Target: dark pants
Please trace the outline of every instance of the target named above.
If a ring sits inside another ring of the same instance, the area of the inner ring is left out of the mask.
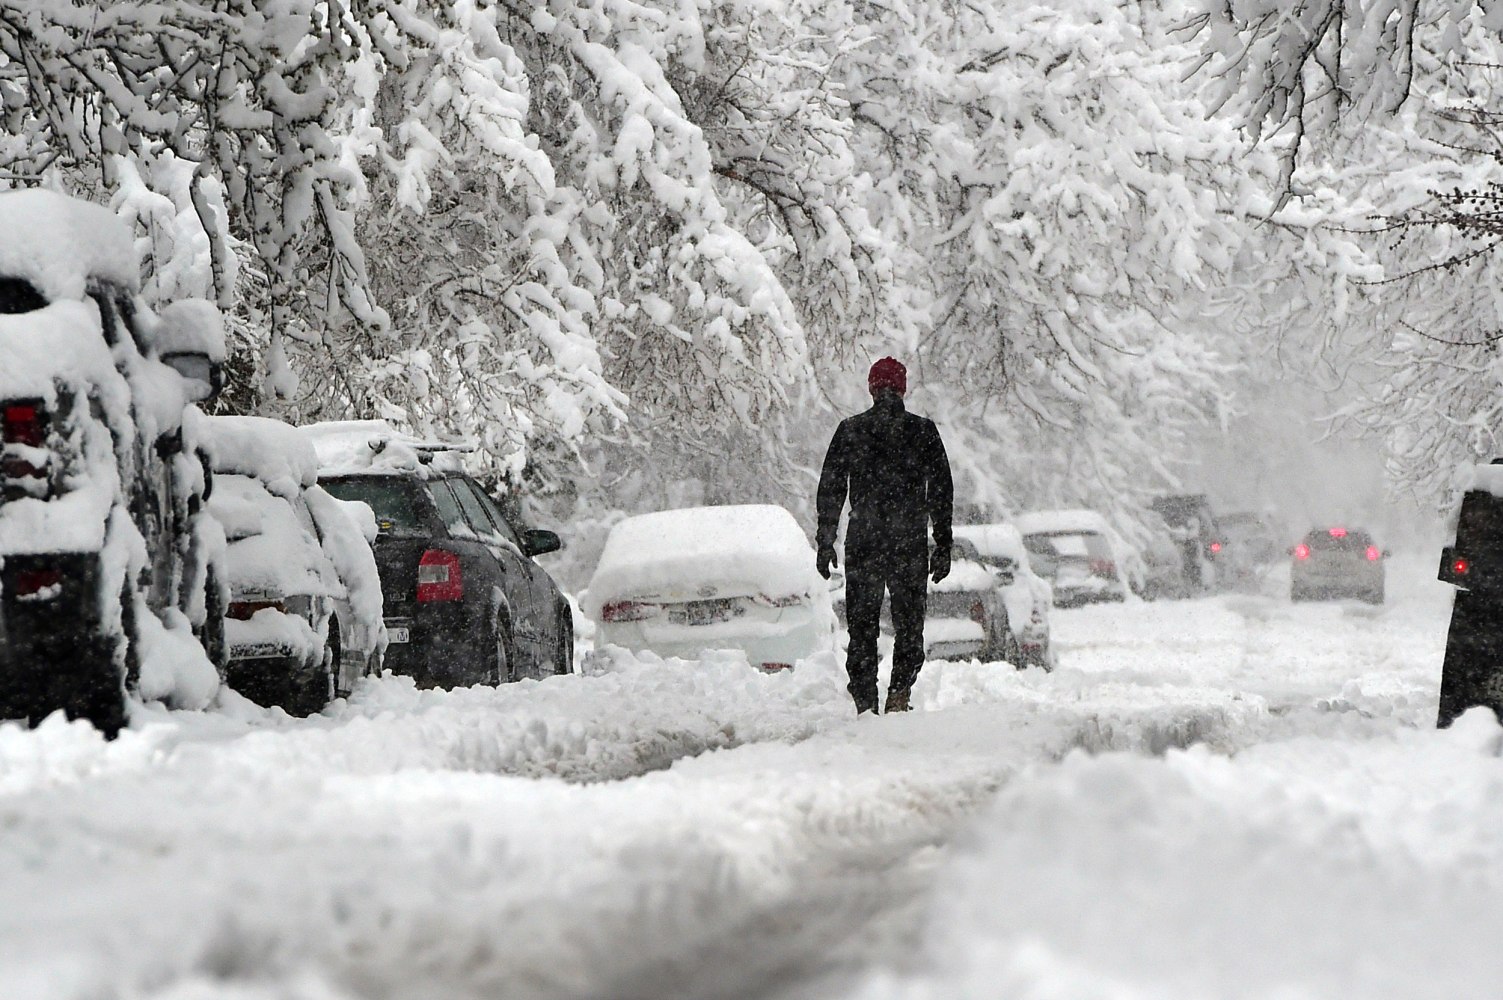
[[[1437,725],[1443,729],[1467,709],[1481,704],[1503,715],[1503,594],[1461,591],[1455,597],[1443,664]]]
[[[890,691],[908,691],[915,681],[924,660],[924,627],[928,565],[927,552],[921,548],[916,554],[880,553],[869,555],[848,553],[846,584],[846,610],[850,641],[847,658],[848,686],[858,710],[876,710],[878,699],[878,637],[880,610],[884,590],[888,592],[895,641]]]

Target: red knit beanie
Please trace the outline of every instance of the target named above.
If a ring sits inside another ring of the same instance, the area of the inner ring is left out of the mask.
[[[890,388],[895,390],[901,395],[906,394],[906,369],[904,365],[892,357],[884,357],[873,364],[868,374],[868,388],[873,395],[881,388]]]

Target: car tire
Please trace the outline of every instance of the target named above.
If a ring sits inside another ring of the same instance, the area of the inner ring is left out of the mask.
[[[566,605],[561,608],[558,618],[558,650],[554,673],[560,675],[574,673],[574,653],[575,645],[572,610]]]
[[[488,653],[486,667],[482,683],[491,686],[497,686],[517,680],[513,641],[507,618],[498,607],[493,613],[490,634],[488,638]]]

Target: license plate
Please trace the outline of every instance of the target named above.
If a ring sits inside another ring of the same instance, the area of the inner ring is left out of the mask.
[[[388,632],[389,642],[393,644],[410,642],[410,632],[408,627],[388,627]]]

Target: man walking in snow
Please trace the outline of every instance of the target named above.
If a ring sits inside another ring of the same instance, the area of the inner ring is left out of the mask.
[[[878,625],[883,592],[888,592],[895,637],[892,672],[885,712],[908,711],[911,690],[925,657],[923,632],[928,576],[938,583],[948,575],[951,563],[953,486],[947,455],[934,422],[905,410],[906,368],[889,356],[873,364],[868,377],[873,407],[840,422],[825,457],[817,495],[817,570],[827,580],[836,561],[834,546],[841,512],[849,495],[851,510],[845,539],[847,620],[850,637],[847,664],[850,691],[859,713],[878,710]],[[931,556],[927,537],[931,523],[934,545]]]

